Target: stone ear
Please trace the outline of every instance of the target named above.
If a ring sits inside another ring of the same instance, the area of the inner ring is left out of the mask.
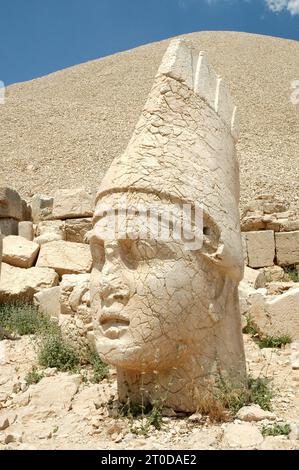
[[[203,219],[203,244],[201,252],[210,256],[216,254],[220,244],[220,230],[217,224],[213,220],[212,218],[205,215]]]

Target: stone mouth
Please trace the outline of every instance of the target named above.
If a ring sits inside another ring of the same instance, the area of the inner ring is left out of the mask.
[[[106,314],[100,317],[100,325],[103,327],[109,327],[109,325],[114,326],[129,326],[130,322],[128,319],[122,316],[113,314]]]
[[[110,313],[105,313],[107,314],[102,315],[100,319],[100,325],[103,335],[111,339],[117,339],[125,333],[129,327],[130,321],[126,318],[121,315],[114,314]]]

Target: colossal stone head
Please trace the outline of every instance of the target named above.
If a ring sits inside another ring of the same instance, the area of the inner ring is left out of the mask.
[[[183,411],[194,411],[199,407],[201,398],[209,387],[214,387],[219,376],[237,385],[245,381],[245,370],[237,288],[243,274],[243,263],[238,210],[239,188],[238,164],[235,153],[236,125],[236,110],[222,79],[211,70],[203,53],[196,52],[185,41],[175,40],[170,43],[137,126],[125,152],[114,161],[101,184],[97,197],[93,228],[90,243],[93,260],[91,283],[91,297],[96,347],[103,360],[117,367],[119,400],[144,401],[162,400],[164,406]]]

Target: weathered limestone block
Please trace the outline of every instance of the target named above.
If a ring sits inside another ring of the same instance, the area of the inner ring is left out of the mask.
[[[223,443],[228,447],[238,449],[256,449],[262,444],[264,439],[262,434],[259,429],[255,426],[249,423],[244,423],[240,424],[234,423],[229,423],[225,429],[223,437]]]
[[[136,128],[125,152],[114,160],[102,182],[97,197],[90,246],[93,256],[93,268],[91,276],[91,304],[93,316],[95,345],[103,360],[116,366],[118,377],[118,394],[120,401],[145,402],[162,399],[164,406],[177,410],[195,412],[218,385],[214,380],[221,376],[233,386],[246,385],[245,365],[238,295],[238,285],[243,275],[244,264],[238,212],[239,187],[238,164],[235,152],[235,140],[237,136],[237,114],[224,83],[209,66],[205,55],[194,50],[184,41],[174,39],[167,50]],[[191,213],[190,237],[182,237],[179,229],[183,205],[188,205]],[[155,228],[164,216],[162,227],[169,222],[165,214],[173,209],[173,229],[161,235]],[[113,229],[116,213],[122,221],[117,229]],[[151,213],[150,221],[142,216]]]
[[[277,282],[272,282],[266,285],[268,295],[278,295],[282,294],[291,289],[296,288],[298,287],[298,283],[291,281],[281,281]]]
[[[65,226],[66,240],[72,242],[84,243],[87,241],[86,238],[87,233],[92,229],[92,219],[90,218],[81,218],[79,219],[69,219],[65,221]]]
[[[244,276],[242,280],[242,282],[245,282],[255,288],[259,287],[261,287],[257,285],[257,280],[258,280],[260,275],[260,271],[249,267],[245,266],[244,272]]]
[[[34,234],[33,223],[30,221],[23,221],[18,223],[18,235],[28,240],[29,241],[33,241]]]
[[[88,190],[82,189],[78,189],[68,190],[70,189],[56,191],[54,195],[54,199],[52,215],[52,219],[64,219],[73,218],[92,217],[94,209],[94,205],[95,195],[91,190],[87,191]]]
[[[60,304],[61,314],[59,323],[63,333],[68,340],[74,345],[75,349],[80,350],[80,356],[84,358],[84,353],[87,359],[89,347],[88,333],[93,330],[92,317],[90,307],[90,274],[79,274],[77,275],[63,275],[60,287]]]
[[[84,244],[70,242],[59,240],[60,241],[55,241],[41,245],[40,253],[37,262],[36,266],[41,267],[46,267],[53,268],[61,276],[64,274],[74,274],[90,272],[92,263],[92,259],[90,253],[89,246]]]
[[[11,235],[4,238],[3,243],[3,261],[6,263],[16,267],[24,268],[28,268],[32,267],[35,263],[39,250],[39,245],[22,237],[18,236]]]
[[[63,275],[60,286],[61,289],[60,294],[61,314],[75,314],[80,306],[85,305],[89,306],[89,297],[90,273],[86,274],[68,275]],[[92,320],[90,318],[89,322]],[[87,295],[87,298],[84,296]]]
[[[265,194],[259,196],[255,199],[249,202],[244,209],[242,216],[250,215],[248,214],[252,213],[259,212],[263,214],[267,214],[282,213],[288,210],[287,205],[282,201],[276,198],[276,196],[272,194]]]
[[[276,233],[275,236],[276,249],[277,263],[283,266],[287,265],[291,265],[299,263],[299,231],[292,231],[294,232],[280,233]]]
[[[246,235],[245,233],[241,233],[242,241],[242,245],[243,255],[245,266],[249,265],[248,264],[248,255],[247,250]]]
[[[10,188],[4,187],[0,187],[0,218],[12,218],[18,220],[23,220],[23,205],[22,200],[19,194],[14,190]]]
[[[2,233],[3,236],[14,235],[18,235],[18,221],[12,218],[0,218],[0,229]]]
[[[251,268],[259,268],[263,267],[272,266],[274,263],[275,252],[274,233],[273,231],[255,231],[251,232],[246,232],[245,236],[247,248],[248,258],[248,263]]]
[[[269,283],[274,282],[286,282],[290,280],[288,276],[280,266],[272,266],[270,267],[262,268],[257,271],[257,277],[255,285],[256,288],[261,288],[266,287]]]
[[[31,205],[32,219],[34,223],[37,223],[43,220],[48,220],[52,219],[53,201],[54,201],[53,197],[46,196],[37,194],[33,198],[31,202]]]
[[[294,340],[299,340],[299,288],[293,288],[283,294],[275,296],[260,296],[259,301],[254,303],[250,309],[249,314],[251,319],[262,336],[272,336],[276,337],[284,335],[289,335]]]
[[[20,417],[24,423],[35,420],[45,420],[46,418],[58,416],[61,417],[69,411],[73,398],[77,392],[82,379],[83,378],[79,375],[61,373],[54,377],[45,377],[38,383],[30,389],[30,400],[29,405],[20,410]]]
[[[50,221],[43,221],[38,223],[36,231],[36,238],[33,240],[40,245],[54,241],[65,240],[66,236],[65,231],[65,222],[60,220],[52,220]]]
[[[39,268],[35,267],[27,269],[19,268],[11,266],[5,263],[2,263],[2,267],[0,285],[0,301],[10,301],[32,300],[35,293],[47,288],[55,286],[58,284],[59,280],[58,276],[53,269],[45,268]]]
[[[59,318],[60,312],[60,286],[55,286],[41,291],[34,294],[34,302],[39,308],[42,313],[46,314],[51,317]]]
[[[236,416],[239,419],[243,421],[250,422],[256,422],[266,420],[275,420],[275,414],[267,410],[263,410],[259,405],[253,404],[254,405],[250,405],[242,407],[238,412]]]
[[[240,311],[241,315],[243,316],[247,316],[251,306],[251,301],[250,301],[252,294],[253,296],[256,292],[255,288],[251,285],[245,282],[246,281],[241,281],[238,288],[239,299]],[[243,327],[244,327],[246,323],[244,323]]]

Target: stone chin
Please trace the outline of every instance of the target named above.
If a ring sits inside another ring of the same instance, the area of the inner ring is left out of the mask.
[[[96,334],[95,339],[96,350],[104,362],[111,364],[117,368],[141,372],[151,372],[167,370],[177,366],[186,359],[190,350],[188,344],[178,343],[173,341],[173,344],[165,339],[155,341],[151,339],[149,342],[138,343],[131,338],[129,331],[118,338],[114,339],[108,338],[100,333]]]

